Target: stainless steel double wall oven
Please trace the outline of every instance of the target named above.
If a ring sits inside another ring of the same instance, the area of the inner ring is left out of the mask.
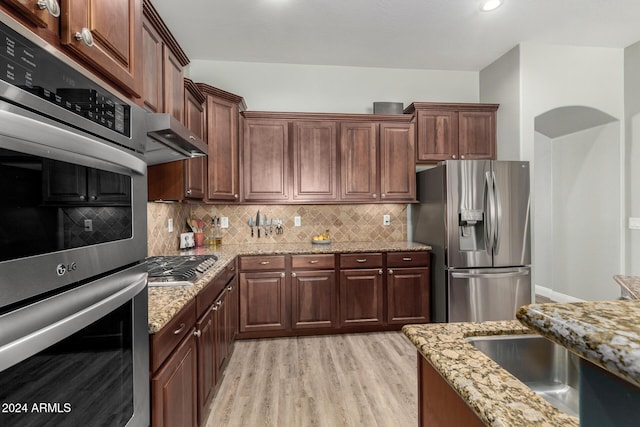
[[[142,158],[146,134],[144,111],[113,94],[101,82],[0,12],[0,425],[7,426],[145,426],[149,425],[147,299],[146,268],[143,262],[146,255],[146,164]]]

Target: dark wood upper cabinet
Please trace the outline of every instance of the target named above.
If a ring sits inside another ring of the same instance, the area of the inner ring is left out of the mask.
[[[378,201],[379,193],[377,127],[376,122],[358,122],[356,123],[340,123],[340,134],[341,192],[340,196],[342,200],[369,201]]]
[[[205,84],[198,84],[199,89],[206,97],[206,117],[208,152],[207,193],[207,200],[213,201],[238,202],[240,197],[239,180],[239,113],[246,108],[243,98],[233,94]]]
[[[138,97],[142,95],[142,0],[61,0],[61,43],[101,73],[107,76],[129,95]]]
[[[245,119],[243,141],[243,154],[242,166],[243,174],[243,200],[248,201],[287,201],[290,193],[289,136],[289,122],[285,120],[253,119]]]
[[[143,41],[142,45],[143,49],[143,62],[144,66],[143,93],[142,97],[145,108],[153,112],[164,112],[164,95],[163,90],[164,86],[163,77],[163,48],[164,44],[160,35],[151,22],[146,17],[143,20],[143,29],[142,33]]]
[[[187,128],[191,130],[195,135],[206,141],[205,134],[205,98],[194,83],[188,79],[184,79],[184,122]],[[205,197],[206,191],[206,157],[199,157],[184,161],[185,171],[185,197],[201,199]]]
[[[498,104],[469,104],[416,102],[405,109],[405,113],[416,113],[417,119],[417,161],[432,162],[453,159],[496,159],[496,117]]]
[[[334,201],[338,199],[337,147],[337,123],[333,121],[293,121],[293,199],[297,201],[313,200]]]
[[[382,201],[412,200],[416,197],[415,162],[415,129],[413,123],[380,123],[380,130],[380,197]]]

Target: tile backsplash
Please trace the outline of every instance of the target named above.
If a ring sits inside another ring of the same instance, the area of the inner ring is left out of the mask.
[[[159,255],[167,251],[178,249],[179,233],[187,231],[186,218],[194,218],[210,224],[212,216],[229,217],[229,228],[220,230],[223,243],[233,244],[250,243],[289,243],[310,242],[313,236],[329,229],[332,241],[340,242],[371,241],[405,241],[407,237],[407,205],[397,204],[317,205],[204,205],[148,203],[149,256]],[[258,210],[269,219],[274,220],[279,219],[283,221],[284,232],[280,236],[274,233],[257,239],[257,232],[251,238],[251,230],[248,224],[250,218],[255,219]],[[167,220],[173,217],[174,225],[173,233],[167,232]],[[389,215],[391,220],[390,225],[382,226],[383,215]],[[294,216],[301,216],[301,226],[294,227]],[[209,230],[205,227],[205,237]]]

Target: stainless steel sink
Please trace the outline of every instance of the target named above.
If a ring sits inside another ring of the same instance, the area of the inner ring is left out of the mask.
[[[556,344],[539,335],[500,335],[496,336],[488,336],[468,337],[467,341],[513,375],[556,408],[570,415],[577,417],[579,412],[578,384],[579,380],[578,356],[571,353],[563,347]]]

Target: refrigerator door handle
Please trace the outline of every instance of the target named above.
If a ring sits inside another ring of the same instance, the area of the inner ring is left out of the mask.
[[[494,185],[493,178],[490,172],[485,172],[485,216],[486,214],[485,223],[485,234],[487,245],[487,251],[491,255],[493,255],[495,238],[494,237],[495,231],[494,227],[495,223],[495,208]]]
[[[492,171],[492,175],[494,186],[495,197],[494,198],[495,219],[494,238],[493,249],[494,247],[494,254],[498,254],[500,250],[501,227],[502,217],[502,210],[501,195],[499,185],[496,185],[495,171]]]
[[[462,279],[471,278],[505,278],[525,276],[529,276],[529,271],[530,270],[526,269],[519,270],[501,273],[474,273],[456,272],[452,272],[451,275],[452,278],[464,278]]]

